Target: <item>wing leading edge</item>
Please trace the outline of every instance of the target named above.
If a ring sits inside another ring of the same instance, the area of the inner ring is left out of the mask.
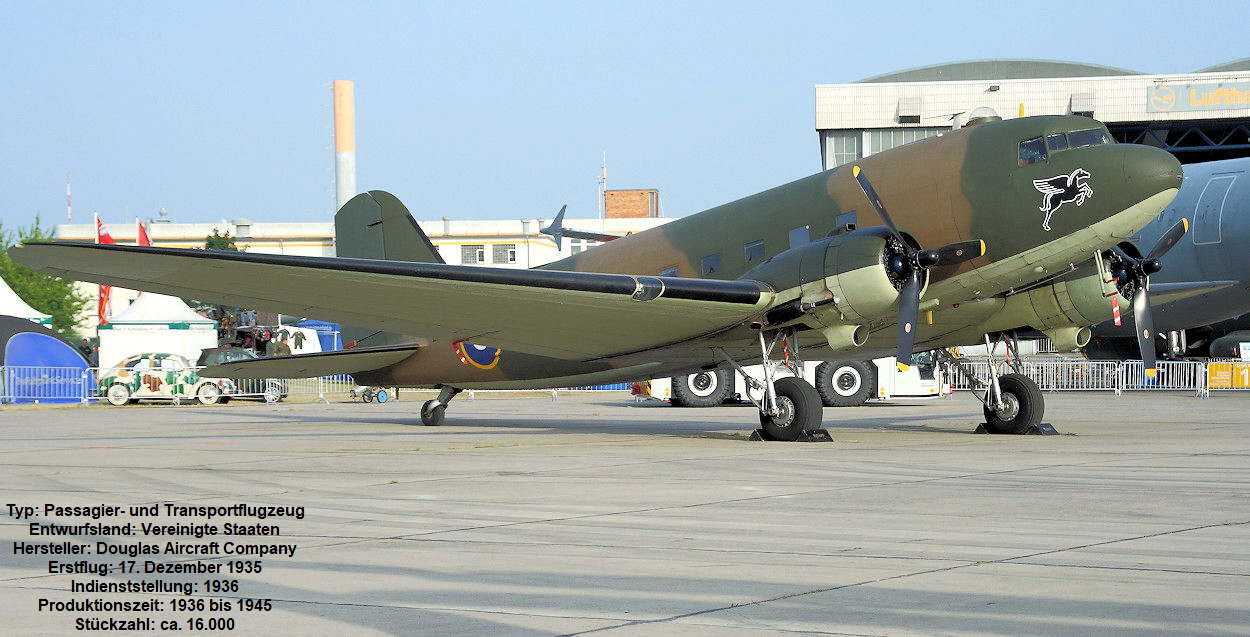
[[[561,358],[583,360],[641,351],[716,332],[759,316],[773,304],[774,292],[763,283],[540,270],[521,270],[436,264],[55,242],[26,244],[9,249],[13,259],[27,267],[55,276],[334,321],[434,339],[471,340],[485,345]]]

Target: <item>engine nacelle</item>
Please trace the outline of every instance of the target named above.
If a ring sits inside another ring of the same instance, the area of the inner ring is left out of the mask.
[[[1035,316],[1030,322],[1034,327],[1044,330],[1054,330],[1095,325],[1112,317],[1113,299],[1106,295],[1112,293],[1119,298],[1120,310],[1126,314],[1130,311],[1130,302],[1115,291],[1115,287],[1104,282],[1102,276],[1090,265],[1078,270],[1078,276],[1033,289],[1023,293]],[[1076,335],[1074,342],[1084,340],[1084,334]]]
[[[886,267],[887,260],[895,255],[890,243],[897,241],[889,230],[883,227],[874,227],[828,237],[781,253],[746,273],[743,278],[766,282],[778,291],[800,288],[800,298],[769,313],[768,323],[777,324],[808,315],[822,325],[830,327],[861,324],[897,313],[898,287],[891,280]]]

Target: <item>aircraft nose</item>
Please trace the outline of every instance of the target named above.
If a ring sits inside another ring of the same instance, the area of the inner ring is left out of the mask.
[[[1179,189],[1183,181],[1183,170],[1181,164],[1172,154],[1154,147],[1132,144],[1122,145],[1124,152],[1124,176],[1127,183],[1147,197],[1169,189]]]

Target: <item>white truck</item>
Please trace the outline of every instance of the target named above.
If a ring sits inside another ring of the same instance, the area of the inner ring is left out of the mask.
[[[913,362],[908,371],[899,371],[894,356],[869,361],[847,360],[806,363],[803,377],[817,389],[825,406],[838,407],[863,405],[868,399],[913,398],[929,398],[951,394],[951,385],[930,351],[913,355]],[[726,368],[695,373],[684,377],[652,379],[649,383],[649,396],[669,401],[674,406],[702,407],[715,406],[727,401],[745,400],[748,393],[757,400],[762,399],[762,391],[750,389],[739,374]],[[750,366],[744,369],[756,378],[763,378],[762,367]]]

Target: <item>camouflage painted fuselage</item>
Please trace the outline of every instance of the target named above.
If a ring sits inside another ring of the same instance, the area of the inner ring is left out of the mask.
[[[1164,209],[1180,185],[1181,168],[1171,155],[1151,147],[1106,143],[1051,151],[1026,160],[1023,142],[1092,129],[1105,130],[1100,123],[1081,117],[1047,116],[988,123],[917,142],[854,162],[868,175],[899,229],[922,248],[935,248],[960,241],[982,239],[988,247],[984,256],[957,266],[932,269],[922,301],[923,319],[917,329],[917,349],[974,344],[986,332],[1040,324],[1033,307],[1010,301],[1006,293],[1046,278],[1135,233]],[[821,314],[806,315],[785,324],[798,328],[803,357],[815,360],[850,356],[865,359],[889,354],[894,348],[897,301],[868,286],[835,281],[878,281],[869,264],[853,272],[838,272],[833,263],[846,261],[852,249],[837,243],[860,239],[881,223],[846,165],[616,240],[543,267],[551,270],[762,281],[777,293],[772,306],[822,295],[836,300]],[[606,383],[673,375],[724,364],[713,348],[721,347],[742,364],[760,360],[756,322],[770,328],[761,310],[760,321],[749,321],[693,339],[675,340],[664,346],[592,360],[568,360],[509,351],[488,351],[488,337],[474,345],[414,339],[424,345],[412,357],[386,368],[356,375],[358,382],[379,385],[422,386],[447,385],[464,388],[535,388]],[[839,346],[832,335],[842,323],[863,325],[870,333],[864,344]],[[1081,190],[1078,196],[1052,196],[1035,183],[1065,176]],[[641,325],[622,321],[596,326],[606,334],[616,330],[644,330],[663,336],[665,323]],[[827,239],[852,212],[858,230]],[[856,307],[872,307],[866,314],[853,308],[855,294],[877,296]],[[823,249],[805,242],[829,242],[827,258]]]

